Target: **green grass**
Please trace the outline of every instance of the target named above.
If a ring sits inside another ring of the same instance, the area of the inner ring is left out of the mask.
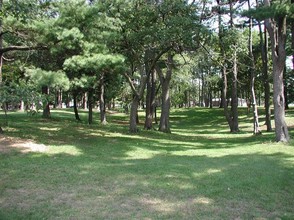
[[[287,145],[274,143],[274,133],[264,133],[259,136],[252,136],[250,118],[244,109],[240,109],[240,124],[241,132],[237,134],[229,134],[221,109],[199,109],[189,109],[173,110],[171,114],[172,134],[141,130],[139,134],[132,135],[128,133],[128,117],[122,113],[108,115],[109,124],[105,126],[98,125],[97,120],[93,126],[86,125],[86,112],[81,113],[83,122],[77,123],[71,110],[53,110],[51,120],[43,119],[39,116],[30,116],[17,112],[8,114],[9,121],[4,138],[20,138],[24,140],[30,139],[44,150],[25,152],[20,148],[16,148],[11,141],[0,143],[0,184],[0,219],[155,219],[294,219],[294,141]],[[294,109],[287,112],[287,121],[291,128],[294,124]],[[292,137],[294,131],[290,130]]]

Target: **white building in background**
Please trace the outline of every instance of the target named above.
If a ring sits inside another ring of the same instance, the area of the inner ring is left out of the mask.
[[[212,105],[213,107],[217,107],[220,106],[221,98],[213,98],[212,101]],[[241,107],[247,107],[247,104],[246,99],[238,98],[238,106]],[[230,107],[231,102],[231,98],[228,104]]]

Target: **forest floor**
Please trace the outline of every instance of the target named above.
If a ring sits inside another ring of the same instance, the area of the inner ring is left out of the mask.
[[[192,108],[194,109],[174,109],[171,114],[171,134],[161,133],[155,130],[149,131],[142,130],[143,124],[138,125],[141,129],[137,135],[128,133],[128,116],[122,113],[113,113],[108,115],[109,123],[105,126],[99,125],[97,120],[92,126],[86,124],[87,113],[81,110],[82,122],[75,122],[72,110],[52,110],[52,119],[43,119],[40,115],[30,116],[20,112],[12,112],[8,114],[8,124],[4,128],[5,133],[0,135],[0,219],[137,219],[294,219],[294,141],[284,144],[274,142],[274,132],[265,132],[257,137],[252,135],[251,115],[246,115],[246,109],[240,109],[240,132],[234,135],[229,132],[221,109]],[[286,114],[291,136],[294,137],[294,109],[290,109]],[[0,119],[0,123],[4,123],[4,119]],[[96,112],[95,119],[99,118]],[[263,120],[261,122],[264,131]]]

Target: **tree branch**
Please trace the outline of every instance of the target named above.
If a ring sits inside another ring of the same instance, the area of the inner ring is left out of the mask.
[[[127,80],[131,88],[131,89],[133,92],[135,96],[139,97],[139,94],[136,89],[134,85],[133,81],[129,75],[125,72],[123,74]]]
[[[7,46],[9,47],[0,48],[0,54],[1,54],[11,51],[21,51],[36,50],[40,49],[45,50],[43,49],[48,49],[48,47],[46,46],[36,46],[32,47],[28,46]]]

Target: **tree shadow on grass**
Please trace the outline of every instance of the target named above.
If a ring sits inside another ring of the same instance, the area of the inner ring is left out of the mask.
[[[104,146],[94,152],[86,152],[77,156],[65,154],[46,155],[37,153],[29,153],[13,159],[1,158],[1,176],[3,177],[1,187],[0,217],[8,219],[12,216],[31,219],[50,218],[73,219],[178,219],[246,219],[263,218],[267,219],[286,218],[290,219],[294,217],[294,191],[293,187],[294,181],[293,154],[273,153],[268,155],[260,154],[225,155],[216,157],[202,156],[184,156],[162,153],[151,155],[147,158],[140,159],[140,155],[128,155],[133,148],[129,146],[115,147],[111,149],[112,153],[101,154],[101,150],[105,150],[110,146]]]
[[[26,138],[31,138],[38,143],[49,144],[54,151],[22,154],[17,152],[0,154],[1,177],[0,188],[0,219],[57,219],[98,219],[214,219],[294,218],[293,189],[294,178],[293,161],[293,153],[273,153],[268,142],[263,145],[265,149],[246,150],[246,145],[250,146],[268,141],[272,137],[270,133],[262,137],[226,135],[219,137],[213,136],[215,130],[207,126],[205,132],[189,136],[189,131],[198,121],[199,131],[205,127],[201,123],[207,122],[202,118],[209,118],[208,122],[221,123],[222,119],[210,119],[203,109],[203,114],[195,116],[192,121],[182,121],[177,124],[177,133],[171,134],[144,131],[137,135],[129,135],[124,125],[113,128],[114,124],[104,127],[96,125],[92,126],[58,118],[48,121],[36,118],[26,122],[21,116],[9,132],[13,137],[21,134]],[[187,113],[186,120],[196,113],[192,110]],[[63,150],[61,145],[72,149],[72,151]]]

